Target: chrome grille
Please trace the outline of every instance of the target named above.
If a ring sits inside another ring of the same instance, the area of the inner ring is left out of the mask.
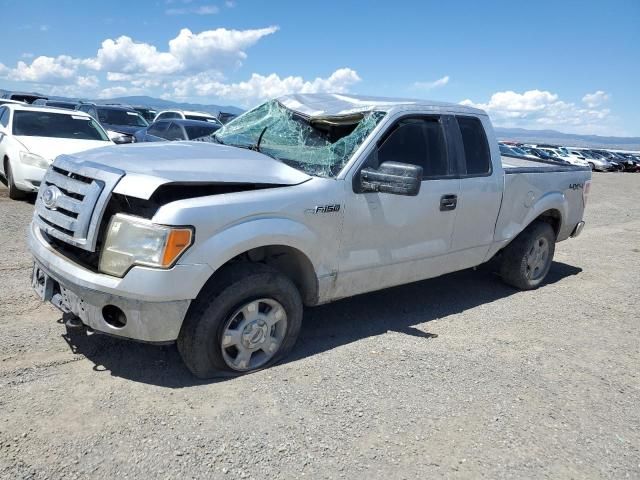
[[[74,161],[73,157],[59,156],[48,170],[40,186],[35,211],[34,220],[41,229],[49,235],[62,241],[88,251],[95,251],[100,222],[113,188],[124,174],[122,171],[93,163]]]

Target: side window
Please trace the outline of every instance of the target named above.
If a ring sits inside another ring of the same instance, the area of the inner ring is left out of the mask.
[[[9,110],[5,107],[0,107],[0,124],[5,127],[7,127],[9,122]]]
[[[478,118],[472,117],[465,117],[459,116],[457,119],[462,138],[467,175],[478,175],[478,176],[490,174],[491,170],[491,160],[489,147],[485,132],[481,122]]]
[[[162,134],[166,131],[169,124],[169,122],[165,121],[160,121],[153,123],[147,130],[148,134],[164,138]]]
[[[181,127],[175,123],[171,123],[171,124],[167,130],[167,131],[163,137],[167,139],[168,140],[184,140],[184,134]]]
[[[391,161],[412,164],[423,167],[423,179],[445,176],[449,173],[447,155],[446,144],[442,126],[438,118],[412,118],[399,121],[392,129],[390,134],[384,138],[377,151],[377,166],[384,162]]]

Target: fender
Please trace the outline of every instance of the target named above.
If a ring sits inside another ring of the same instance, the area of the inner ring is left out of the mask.
[[[327,260],[323,260],[319,251],[317,235],[304,224],[287,218],[253,218],[238,224],[234,224],[207,239],[184,257],[180,263],[206,263],[215,271],[230,260],[239,255],[249,250],[260,247],[274,245],[281,245],[295,248],[304,254],[311,262],[318,277],[329,275],[332,269]]]
[[[558,238],[562,239],[566,219],[568,216],[568,202],[564,193],[557,191],[546,193],[534,202],[528,209],[523,202],[521,205],[510,206],[504,211],[501,209],[496,227],[496,231],[494,237],[494,243],[489,250],[485,258],[486,261],[492,258],[497,252],[508,244],[515,238],[537,218],[546,211],[551,210],[557,210],[560,214],[560,225]]]

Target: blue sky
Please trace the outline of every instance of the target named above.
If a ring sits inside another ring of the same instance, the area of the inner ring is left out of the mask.
[[[486,109],[498,125],[540,129],[551,128],[567,132],[640,136],[640,1],[455,1],[405,1],[387,2],[326,0],[322,2],[236,0],[72,1],[0,0],[3,22],[0,31],[0,87],[91,98],[141,94],[195,102],[252,106],[263,99],[293,91],[333,91],[433,99],[472,104]]]

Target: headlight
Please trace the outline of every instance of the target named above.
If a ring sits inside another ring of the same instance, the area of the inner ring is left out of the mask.
[[[23,164],[33,166],[44,169],[47,169],[49,166],[49,162],[44,158],[36,154],[31,153],[27,152],[20,152],[20,159]]]
[[[134,265],[140,265],[161,268],[169,268],[174,265],[178,258],[193,244],[193,229],[185,227],[173,227],[154,224],[149,220],[133,216],[121,214],[116,214],[112,218],[108,227],[106,238],[100,258],[99,267],[101,272],[121,277]]]
[[[131,135],[113,131],[108,129],[107,133],[109,137],[114,143],[119,144],[134,143],[136,138]]]

